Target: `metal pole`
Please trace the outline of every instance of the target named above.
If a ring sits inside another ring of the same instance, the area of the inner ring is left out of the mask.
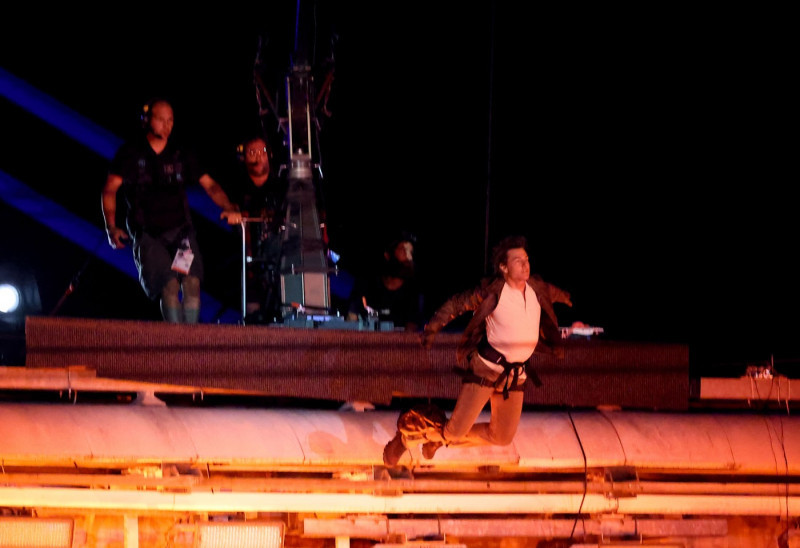
[[[241,249],[242,253],[241,276],[241,310],[242,324],[245,324],[246,310],[246,231],[247,220],[243,218],[240,224],[241,228],[242,240],[241,238],[242,245]]]

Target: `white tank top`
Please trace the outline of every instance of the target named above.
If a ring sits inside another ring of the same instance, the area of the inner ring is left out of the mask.
[[[507,361],[512,363],[525,362],[532,354],[538,342],[541,307],[534,291],[530,285],[526,284],[524,293],[511,287],[506,282],[501,291],[497,307],[493,311],[486,319],[486,333],[489,344],[503,355]],[[503,372],[503,367],[482,358],[486,365],[498,373]],[[522,374],[520,381],[524,379]]]

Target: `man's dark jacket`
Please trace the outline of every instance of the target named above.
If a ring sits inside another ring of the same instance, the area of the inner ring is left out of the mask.
[[[486,318],[497,306],[505,281],[502,277],[485,278],[478,287],[455,295],[445,302],[434,314],[425,327],[422,336],[423,344],[428,347],[432,343],[433,337],[451,321],[468,311],[474,311],[473,316],[466,327],[457,347],[456,355],[459,366],[468,370],[470,357],[486,334]],[[542,310],[539,337],[534,353],[551,353],[559,357],[563,356],[563,350],[560,346],[561,336],[557,318],[553,308],[553,303],[560,303],[572,306],[570,293],[544,281],[539,275],[532,275],[526,282],[533,288]]]

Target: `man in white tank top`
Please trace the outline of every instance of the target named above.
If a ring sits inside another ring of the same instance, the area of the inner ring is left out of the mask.
[[[523,405],[523,391],[526,380],[530,378],[538,385],[542,384],[531,367],[532,356],[537,353],[552,353],[560,357],[564,352],[559,347],[561,336],[553,306],[556,302],[572,306],[569,293],[531,274],[526,239],[520,236],[510,236],[500,241],[493,251],[492,261],[496,276],[485,280],[476,288],[453,296],[439,308],[425,327],[420,339],[425,347],[430,347],[436,334],[448,323],[463,313],[472,312],[473,316],[463,333],[457,349],[457,359],[464,372],[464,380],[453,411],[449,419],[443,422],[439,420],[427,422],[435,425],[424,432],[423,456],[431,459],[440,446],[507,445],[511,443],[518,427]],[[398,433],[384,448],[384,463],[394,467],[407,449],[411,432],[406,430],[404,424],[419,424],[418,411],[412,410],[401,415],[398,421]],[[475,423],[488,400],[491,405],[491,420],[487,423]]]

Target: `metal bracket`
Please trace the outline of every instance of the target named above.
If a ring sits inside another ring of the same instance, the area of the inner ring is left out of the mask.
[[[641,490],[641,488],[637,470],[633,467],[624,467],[613,467],[605,468],[603,481],[604,493],[607,498],[625,498],[636,497]]]

